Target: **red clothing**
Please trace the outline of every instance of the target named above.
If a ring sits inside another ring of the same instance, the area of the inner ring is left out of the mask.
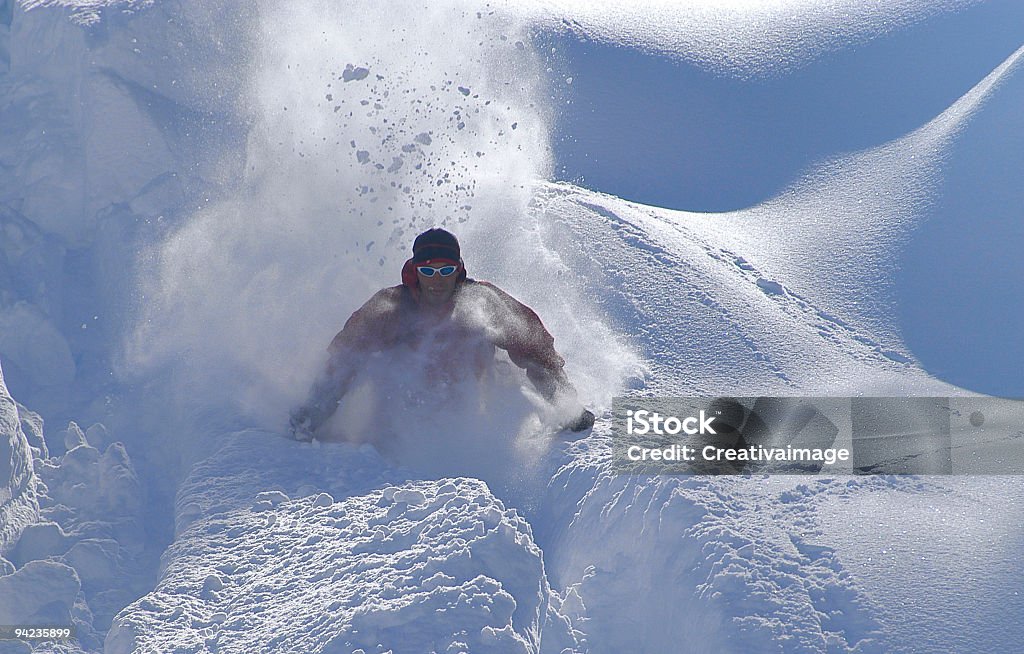
[[[405,347],[413,350],[424,348],[437,364],[432,368],[442,375],[482,373],[493,360],[495,347],[505,350],[513,363],[527,371],[528,376],[541,393],[551,401],[560,392],[570,392],[572,388],[563,372],[564,360],[554,349],[554,341],[535,312],[492,284],[468,279],[464,270],[460,270],[455,292],[448,304],[436,310],[420,305],[415,265],[410,259],[403,268],[403,284],[381,290],[352,315],[328,347],[331,357],[327,375],[347,384],[350,375],[340,369],[358,366],[358,359],[372,352]]]
[[[292,412],[291,423],[296,437],[307,441],[335,411],[351,383],[373,353],[406,349],[414,366],[425,364],[421,369],[410,369],[411,374],[426,374],[431,381],[454,381],[466,375],[481,375],[492,367],[496,347],[505,350],[513,363],[526,370],[527,376],[544,398],[555,406],[571,407],[576,404],[575,390],[564,373],[564,361],[553,348],[554,340],[532,310],[492,284],[468,279],[459,257],[459,248],[454,236],[442,230],[428,230],[414,241],[414,252],[423,263],[458,263],[452,296],[444,305],[437,304],[451,288],[447,279],[429,282],[434,292],[428,301],[421,302],[416,265],[411,258],[402,269],[402,284],[379,291],[352,315],[328,347],[330,358],[325,370],[314,383],[307,404]],[[585,409],[567,424],[574,432],[593,426],[595,415]]]

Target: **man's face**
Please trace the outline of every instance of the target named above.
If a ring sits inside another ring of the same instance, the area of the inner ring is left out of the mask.
[[[458,271],[446,277],[435,271],[433,275],[428,277],[417,269],[417,274],[420,291],[420,300],[422,304],[429,306],[441,306],[448,302],[454,294],[459,275]],[[451,264],[444,262],[433,261],[419,265],[439,269]]]

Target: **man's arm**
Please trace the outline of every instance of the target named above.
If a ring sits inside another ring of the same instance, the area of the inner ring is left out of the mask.
[[[291,412],[290,423],[293,435],[299,440],[311,440],[313,435],[334,413],[354,377],[369,354],[384,347],[396,322],[394,318],[401,300],[401,287],[391,287],[378,292],[349,318],[343,328],[334,338],[328,348],[329,358],[324,370],[313,383],[306,402]]]
[[[495,345],[505,350],[514,364],[524,369],[531,382],[541,395],[552,405],[572,407],[573,416],[565,426],[574,431],[581,431],[593,426],[594,414],[579,405],[576,390],[564,372],[565,361],[554,348],[554,340],[534,311],[494,285],[484,282],[477,282],[492,291],[496,302],[496,317],[501,326]]]
[[[331,355],[325,368],[313,383],[305,403],[293,409],[290,415],[290,424],[292,433],[297,440],[311,440],[315,432],[333,415],[356,373],[364,356],[360,352],[339,350]]]

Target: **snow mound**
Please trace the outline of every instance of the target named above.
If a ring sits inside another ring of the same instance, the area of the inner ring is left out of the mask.
[[[0,622],[6,625],[27,624],[42,624],[65,625],[70,622],[71,609],[79,592],[81,584],[75,570],[67,565],[56,561],[32,561],[12,574],[0,578]]]
[[[178,537],[164,555],[161,576],[155,590],[122,611],[106,639],[107,653],[195,648],[227,652],[250,652],[457,651],[559,652],[575,643],[569,624],[554,608],[561,602],[549,588],[540,551],[525,520],[494,497],[482,481],[462,478],[436,481],[406,481],[400,470],[389,468],[370,446],[300,444],[264,432],[250,431],[233,434],[216,454],[196,466],[178,496]]]
[[[850,310],[843,298],[829,291],[832,281],[802,278],[799,271],[765,262],[760,234],[744,234],[747,224],[729,215],[712,216],[647,207],[566,184],[554,183],[541,186],[534,202],[539,221],[547,225],[549,241],[578,273],[587,293],[596,298],[611,324],[633,333],[633,345],[646,356],[651,370],[643,386],[649,393],[702,395],[835,394],[855,393],[861,388],[931,389],[934,394],[949,394],[950,387],[934,380],[916,366],[891,326]],[[821,236],[808,215],[807,222],[787,232],[791,241],[810,244]],[[849,284],[859,285],[870,262],[861,262],[862,267],[851,272]],[[581,241],[594,244],[584,250],[573,245]],[[860,286],[849,293],[863,298]]]
[[[923,325],[940,332],[944,318],[959,319],[964,326],[951,333],[965,334],[976,319],[974,306],[992,305],[1007,316],[1005,280],[1017,272],[1013,266],[1002,266],[1002,276],[983,256],[999,246],[1007,253],[1021,247],[1020,229],[1006,229],[997,218],[1017,197],[993,190],[956,155],[958,148],[999,130],[1020,131],[1006,111],[1021,98],[1019,71],[1024,52],[1021,47],[944,111],[919,128],[879,147],[823,161],[777,198],[744,210],[714,214],[658,209],[560,183],[542,185],[533,200],[539,223],[547,225],[547,241],[584,282],[584,294],[598,299],[613,325],[633,335],[642,352],[652,361],[653,391],[710,395],[815,393],[840,395],[860,392],[949,395],[963,392],[929,375],[953,363],[966,368],[954,353],[931,357],[939,360],[924,371],[907,340],[906,311],[915,308],[914,345],[920,344]],[[994,346],[982,376],[994,377],[985,390],[1014,391],[1016,376],[998,358],[1015,351],[1017,341],[1008,330],[995,328],[976,340]],[[936,285],[954,252],[987,272]],[[985,224],[959,195],[994,195],[993,208]],[[949,254],[904,258],[915,237],[930,234],[930,248]],[[944,203],[963,207],[955,216],[935,215],[936,197],[942,194]],[[965,299],[962,310],[944,303],[952,288]],[[918,280],[912,286],[893,272],[900,268],[913,271]],[[956,247],[971,232],[973,245],[966,254]],[[996,166],[1008,155],[994,154],[985,157],[986,164]],[[955,180],[947,175],[951,159],[960,166]],[[956,352],[955,339],[949,338],[943,351]],[[927,293],[931,309],[913,297]],[[934,219],[946,219],[938,229],[928,224]],[[1003,287],[1002,296],[988,290]]]

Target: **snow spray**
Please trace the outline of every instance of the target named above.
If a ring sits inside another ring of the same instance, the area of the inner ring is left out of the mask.
[[[443,226],[459,234],[470,275],[492,280],[534,306],[554,334],[572,372],[580,361],[602,371],[583,377],[582,399],[612,395],[628,355],[591,311],[558,278],[564,267],[546,245],[529,212],[533,184],[549,175],[550,161],[545,70],[525,24],[482,3],[335,3],[331,2],[262,3],[254,37],[246,117],[252,124],[244,154],[246,173],[219,198],[212,198],[152,253],[143,287],[139,321],[127,344],[126,369],[142,376],[162,372],[160,405],[177,407],[183,417],[234,415],[236,422],[284,432],[288,409],[300,403],[326,359],[325,347],[349,315],[381,287],[395,285],[415,234],[430,226]],[[175,436],[187,459],[206,450],[205,437],[190,428]]]

